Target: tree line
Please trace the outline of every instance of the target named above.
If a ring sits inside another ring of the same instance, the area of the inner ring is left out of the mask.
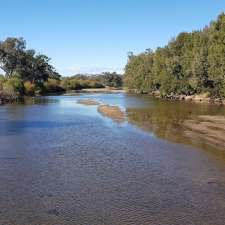
[[[159,93],[163,97],[177,95],[190,95],[202,93],[209,93],[210,97],[221,98],[225,98],[225,14],[223,13],[218,16],[217,21],[213,21],[207,26],[201,30],[190,32],[183,32],[173,39],[164,47],[158,47],[155,51],[148,49],[141,54],[135,55],[131,52],[128,55],[128,62],[125,68],[124,82],[129,90],[141,93]]]
[[[116,73],[111,73],[107,72],[99,75],[78,75],[70,77],[62,77],[50,63],[50,58],[43,54],[38,54],[35,50],[26,48],[26,41],[22,38],[8,38],[5,40],[0,42],[0,68],[4,71],[5,75],[0,75],[0,100],[6,98],[13,99],[19,96],[29,95],[30,96],[56,92],[62,92],[72,90],[77,90],[85,88],[99,88],[108,86],[111,87],[120,87],[122,84],[122,76]]]
[[[1,95],[4,95],[14,97],[21,95],[38,93],[42,93],[44,90],[44,83],[50,79],[59,80],[60,76],[56,71],[54,67],[50,63],[50,58],[43,54],[38,54],[35,50],[31,49],[26,49],[26,41],[22,38],[8,38],[4,41],[0,41],[0,67],[6,74],[0,76],[0,91]]]
[[[80,90],[86,88],[102,88],[107,87],[114,88],[118,88],[122,87],[123,83],[123,79],[122,75],[118,74],[115,72],[104,72],[101,74],[94,74],[90,75],[86,74],[78,74],[73,76],[67,77],[63,77],[61,82],[62,86],[65,90]]]

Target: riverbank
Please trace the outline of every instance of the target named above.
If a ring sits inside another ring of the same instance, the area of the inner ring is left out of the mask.
[[[86,89],[82,89],[77,91],[79,93],[125,93],[126,91],[124,89],[120,88],[121,89],[111,88],[90,88]]]
[[[92,93],[99,94],[97,93],[108,94],[125,93],[127,92],[127,91],[123,89],[119,89],[105,88],[84,88],[86,89],[76,90],[68,91],[62,94],[65,96],[75,95],[80,94],[86,94],[90,93],[90,94]]]
[[[54,95],[73,96],[71,95],[94,93],[107,93],[111,94],[122,93],[133,93],[138,95],[142,95],[149,96],[160,99],[163,99],[171,101],[180,101],[187,102],[200,103],[225,105],[225,99],[217,98],[213,98],[209,96],[209,93],[205,93],[192,95],[175,95],[171,94],[171,95],[162,96],[159,91],[155,91],[150,93],[146,92],[141,93],[135,90],[130,90],[119,88],[121,89],[111,88],[88,88],[86,89],[76,90],[65,92],[54,93],[50,93],[46,96]],[[20,97],[4,96],[0,94],[0,105],[7,104],[15,103],[16,102],[21,98],[26,97],[24,96]]]
[[[9,104],[16,102],[18,102],[20,98],[18,96],[14,96],[6,95],[0,92],[0,105]]]
[[[122,89],[106,88],[90,88],[86,89],[77,90],[69,91],[62,94],[65,96],[67,96],[80,94],[97,93],[110,93],[108,94],[113,93],[111,94],[120,93],[126,93],[127,91],[121,88]]]
[[[67,92],[59,92],[49,93],[42,96],[59,95],[67,96],[80,94],[85,93],[123,93],[127,92],[125,90],[120,88],[121,89],[113,88],[86,88],[88,89],[75,90]],[[11,104],[17,102],[24,97],[27,97],[25,96],[6,96],[5,94],[1,93],[0,94],[0,105],[9,104]],[[35,95],[37,96],[32,96],[34,97],[41,96],[39,95]]]
[[[187,95],[169,95],[164,97],[165,99],[172,100],[186,101],[188,102],[201,103],[218,104],[225,104],[225,100],[220,98],[214,98],[210,97],[208,93],[202,93],[204,94]]]
[[[143,95],[152,96],[152,97],[161,99],[177,101],[183,101],[187,102],[200,103],[217,104],[225,105],[225,99],[219,98],[215,98],[211,97],[209,93],[205,93],[190,95],[177,95],[173,94],[162,96],[160,92],[159,91],[149,92],[139,92],[136,90],[130,90],[127,92]]]

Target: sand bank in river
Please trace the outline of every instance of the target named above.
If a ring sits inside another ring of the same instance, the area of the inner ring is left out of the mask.
[[[79,104],[88,105],[99,105],[100,103],[95,100],[91,99],[81,99],[77,101]]]
[[[101,104],[97,101],[93,99],[81,99],[77,101],[79,104],[88,105],[98,105],[98,107],[97,111],[102,114],[102,115],[112,119],[113,120],[117,122],[124,122],[125,120],[125,113],[120,109],[121,108],[117,106],[105,105]]]
[[[103,105],[99,105],[98,108],[98,112],[99,112],[104,116],[108,117],[114,120],[115,121],[120,122],[124,122],[125,120],[125,113],[117,106]]]
[[[196,140],[200,139],[205,140],[206,143],[211,143],[209,144],[216,147],[220,147],[221,149],[225,149],[225,116],[215,116],[206,115],[202,116],[198,116],[198,120],[188,120],[184,122],[184,126],[188,128],[188,129],[189,130],[185,131],[185,135],[194,140]]]

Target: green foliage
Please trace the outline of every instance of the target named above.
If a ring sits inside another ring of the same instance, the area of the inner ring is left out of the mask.
[[[24,91],[25,95],[30,96],[34,96],[35,94],[35,84],[30,82],[31,81],[28,81],[24,82]]]
[[[10,96],[14,97],[22,95],[24,92],[24,87],[23,83],[20,79],[16,77],[13,77],[8,79],[3,83],[3,87],[2,90],[4,94]]]
[[[115,87],[121,87],[123,83],[122,78],[123,77],[115,72],[111,73],[110,72],[107,72],[103,73],[103,74],[99,76],[99,78],[102,82],[104,86]]]
[[[65,91],[65,89],[61,87],[60,80],[52,79],[47,79],[49,80],[45,82],[44,85],[43,89],[43,93],[56,93]]]
[[[117,86],[118,84],[118,82],[114,80],[110,81],[112,80],[108,81],[106,78],[105,73],[104,74],[98,75],[80,75],[80,74],[70,77],[66,77],[62,78],[61,82],[61,86],[66,90],[79,90],[87,88],[103,88],[106,86],[108,86],[109,82],[113,82],[109,84],[111,84],[111,86]],[[119,75],[115,74],[117,75],[115,76],[121,76]],[[107,77],[109,73],[107,73]]]
[[[26,41],[22,38],[8,38],[4,41],[0,41],[0,67],[5,73],[4,77],[0,76],[0,89],[3,94],[7,96],[17,96],[25,94],[31,96],[38,93],[55,92],[63,90],[59,83],[60,83],[60,75],[56,72],[54,68],[50,63],[50,58],[42,54],[36,54],[35,50],[30,49],[26,49]]]
[[[4,82],[5,82],[5,77],[2,75],[0,75],[0,91],[2,91]]]
[[[4,41],[0,41],[0,68],[5,71],[7,79],[15,76],[15,72],[22,81],[29,81],[37,85],[41,85],[50,78],[57,79],[61,78],[58,73],[57,73],[52,65],[50,65],[50,58],[42,54],[36,54],[35,50],[30,49],[26,50],[26,41],[22,38],[8,38]]]
[[[22,38],[8,38],[4,41],[1,41],[0,44],[0,61],[1,69],[5,71],[6,72],[6,76],[11,77],[14,71],[16,71],[20,64],[21,66],[22,64],[26,44],[24,39]]]
[[[225,97],[224,85],[225,81],[225,14],[223,13],[213,22],[207,27],[200,31],[196,31],[189,33],[184,32],[179,34],[176,38],[172,40],[163,48],[159,48],[154,51],[148,50],[138,55],[134,55],[133,53],[129,53],[128,58],[128,62],[125,68],[125,73],[124,77],[125,85],[131,90],[138,92],[151,92],[159,90],[162,96],[175,95],[181,95],[179,94],[189,95],[199,93],[209,92],[214,97]]]
[[[32,49],[26,49],[26,41],[22,38],[8,38],[4,41],[0,41],[0,68],[5,72],[5,76],[0,76],[0,94],[4,93],[6,95],[15,96],[24,95],[32,96],[36,94],[43,94],[61,92],[67,90],[78,90],[86,88],[102,88],[106,86],[115,87],[120,87],[122,84],[122,76],[115,73],[106,73],[99,75],[84,75],[80,74],[75,76],[60,79],[60,75],[56,71],[54,67],[50,63],[50,58],[42,54],[36,54],[36,51]]]
[[[80,83],[79,80],[71,78],[66,78],[62,79],[62,80],[61,84],[64,89],[68,91],[69,90],[80,90],[82,88]]]

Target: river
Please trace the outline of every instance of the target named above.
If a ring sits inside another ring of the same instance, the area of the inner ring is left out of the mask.
[[[127,225],[225,225],[225,167],[223,118],[225,114],[225,108],[221,106],[175,102],[170,102],[121,93],[122,94],[83,94],[75,96],[59,96],[41,97],[30,100],[24,104],[5,105],[0,107],[0,225]],[[79,99],[93,99],[101,103],[119,106],[126,114],[126,122],[117,122],[100,114],[95,106],[78,104]]]

